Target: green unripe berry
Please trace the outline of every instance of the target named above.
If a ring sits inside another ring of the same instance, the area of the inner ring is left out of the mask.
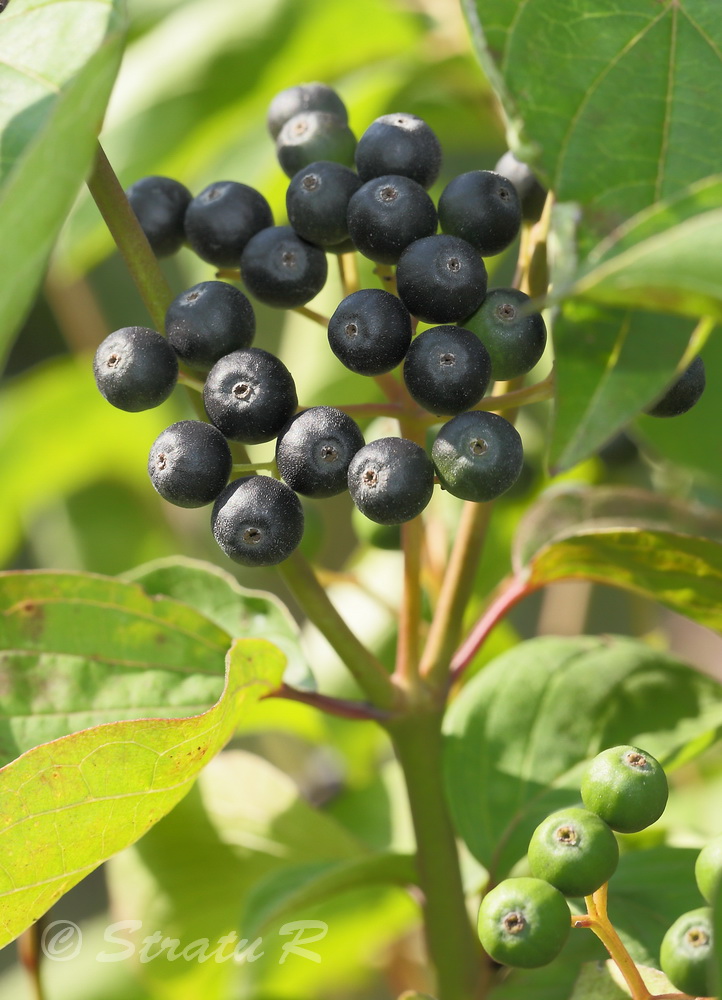
[[[712,962],[714,954],[713,925],[713,917],[711,908],[703,907],[684,914],[675,921],[664,936],[660,951],[660,959],[661,969],[676,989],[696,997],[710,996],[713,988],[712,981]]]
[[[654,823],[663,813],[668,797],[668,783],[663,769],[657,760],[645,751],[633,746],[618,746],[602,751],[588,765],[581,781],[581,794],[585,807],[600,817],[614,830],[625,833],[639,832]]]
[[[528,857],[532,875],[547,881],[566,896],[589,896],[609,879],[617,867],[619,852],[616,838],[607,824],[593,813],[581,808],[568,808],[551,814],[535,830],[530,841]]]
[[[695,876],[699,890],[708,903],[713,904],[715,894],[722,884],[722,834],[708,843],[699,854],[695,866]]]
[[[509,878],[493,888],[482,901],[478,917],[478,934],[483,947],[493,960],[505,965],[522,968],[534,968],[548,964],[559,954],[571,929],[570,911],[561,893],[546,882],[536,878]]]

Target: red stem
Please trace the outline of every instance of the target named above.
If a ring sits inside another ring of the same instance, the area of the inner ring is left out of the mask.
[[[310,691],[304,691],[283,683],[279,688],[263,696],[261,700],[275,698],[294,701],[309,705],[327,713],[348,719],[362,721],[385,721],[392,718],[393,713],[362,702],[356,702],[340,699]]]

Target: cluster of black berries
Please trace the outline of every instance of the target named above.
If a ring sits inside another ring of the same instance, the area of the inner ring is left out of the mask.
[[[127,190],[128,199],[156,255],[169,255],[185,244],[216,268],[239,270],[245,291],[262,303],[279,308],[301,308],[318,294],[327,278],[327,253],[359,252],[387,269],[394,264],[398,296],[385,289],[360,289],[344,298],[329,321],[328,339],[332,352],[351,371],[371,377],[386,374],[403,362],[403,379],[412,401],[434,415],[450,417],[436,436],[430,455],[412,440],[390,437],[365,444],[361,429],[343,410],[323,405],[299,412],[294,378],[278,357],[251,345],[255,334],[254,309],[245,294],[227,281],[207,280],[181,293],[166,312],[165,337],[151,329],[132,327],[114,332],[97,350],[94,366],[98,388],[112,404],[131,411],[155,406],[169,396],[180,369],[204,376],[203,402],[210,423],[183,420],[163,431],[150,450],[149,473],[154,486],[168,501],[187,508],[213,503],[212,528],[219,545],[232,559],[249,566],[278,564],[294,550],[303,535],[303,513],[297,494],[314,498],[333,496],[348,488],[359,511],[380,525],[397,525],[420,514],[432,496],[435,477],[453,495],[472,501],[490,501],[511,487],[522,469],[522,441],[512,424],[497,414],[477,409],[491,380],[510,380],[528,373],[541,358],[547,339],[542,315],[528,311],[528,297],[516,289],[488,289],[483,257],[498,254],[515,240],[523,218],[539,215],[545,193],[526,166],[506,156],[513,182],[498,172],[478,170],[457,176],[445,188],[436,207],[427,192],[439,175],[442,155],[437,136],[421,118],[401,112],[376,119],[356,143],[342,101],[331,88],[317,83],[293,87],[278,94],[270,104],[268,123],[282,168],[291,178],[287,193],[288,226],[274,226],[270,206],[257,190],[232,180],[213,183],[195,197],[180,183],[165,177],[146,177]],[[279,479],[248,474],[228,483],[233,464],[228,441],[253,444],[275,440]],[[435,325],[413,337],[417,321]]]
[[[561,951],[573,923],[565,897],[590,897],[614,875],[620,851],[613,831],[631,834],[646,829],[662,815],[668,799],[668,784],[663,768],[651,754],[637,747],[625,745],[606,749],[587,764],[581,783],[582,806],[552,812],[535,830],[529,844],[528,861],[532,877],[512,878],[499,883],[483,898],[478,919],[479,936],[486,951],[499,963],[520,968],[534,968],[551,962]],[[695,996],[709,996],[712,992],[713,927],[711,907],[702,907],[681,915],[667,931],[661,946],[660,967],[676,988]],[[709,903],[722,882],[722,836],[706,845],[697,859],[696,876],[701,893]],[[589,912],[592,923],[600,914]]]

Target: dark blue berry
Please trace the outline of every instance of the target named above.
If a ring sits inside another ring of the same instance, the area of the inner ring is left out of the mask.
[[[300,170],[312,163],[322,160],[334,161],[352,168],[356,140],[346,121],[336,115],[321,111],[310,111],[301,113],[288,120],[283,126],[276,140],[276,153],[279,163],[286,174],[291,178]]]
[[[209,372],[204,388],[204,404],[209,418],[225,437],[250,444],[268,441],[276,437],[297,408],[297,397],[294,381],[286,366],[275,356],[261,349],[252,347],[228,355],[220,359]]]
[[[336,249],[335,245],[348,241],[347,213],[349,201],[362,183],[356,174],[349,168],[331,161],[317,161],[299,171],[292,179],[286,192],[286,204],[289,221],[296,232],[305,240],[326,248]]]
[[[513,242],[519,232],[521,224],[521,204],[515,187],[508,179],[491,171],[477,170],[458,175],[446,186],[439,200],[439,222],[444,232],[464,239],[475,247],[482,256],[497,255]]]
[[[461,413],[473,406],[483,397],[490,380],[491,362],[487,350],[478,338],[470,331],[462,328],[447,325],[431,328],[421,333],[413,340],[405,358],[403,372],[405,382],[411,396],[419,405],[437,415]]]
[[[437,214],[433,202],[422,186],[410,178],[398,175],[385,175],[366,182],[351,198],[348,205],[348,232],[356,248],[365,256],[379,263],[396,264],[403,252],[412,242],[437,232]]]
[[[672,417],[684,414],[694,406],[703,394],[706,383],[706,374],[703,360],[698,355],[682,375],[673,383],[656,403],[645,411],[649,415],[657,417]]]
[[[261,230],[273,225],[273,216],[267,201],[258,191],[247,185],[232,181],[219,181],[208,186],[192,200],[186,212],[184,225],[187,241],[198,256],[218,267],[237,268],[243,251],[250,238]]]
[[[304,516],[300,501],[294,492],[285,484],[271,477],[258,475],[239,479],[228,484],[218,497],[212,510],[211,525],[216,542],[229,558],[247,567],[273,566],[285,560],[299,544],[303,536]]]
[[[93,367],[96,383],[99,390],[109,403],[122,410],[135,412],[153,408],[167,399],[176,384],[179,370],[176,355],[166,339],[154,330],[142,327],[126,327],[112,333],[99,345],[94,358]]]
[[[151,448],[148,463],[148,470],[153,486],[164,499],[180,507],[193,508],[205,505],[214,501],[226,484],[232,468],[232,456],[227,442],[221,433],[212,425],[195,420],[184,420],[173,424],[160,434]]]
[[[276,446],[276,462],[282,478],[294,491],[308,497],[325,498],[344,492],[347,488],[347,471],[352,458],[364,445],[363,433],[353,419],[334,407],[318,406],[307,409],[294,416],[280,434]]]
[[[406,249],[399,260],[396,274],[399,296],[412,314],[425,322],[446,324],[463,320],[477,310],[485,298],[487,286],[487,274],[485,266],[477,250],[464,240],[455,236],[440,234],[417,240]]]
[[[250,302],[240,290],[225,282],[217,281],[206,281],[195,285],[183,292],[174,299],[166,314],[166,331],[170,344],[184,364],[196,370],[207,371],[222,357],[234,351],[251,346],[255,332],[255,315]]]
[[[333,353],[350,370],[363,375],[376,375],[390,371],[403,360],[411,341],[412,330],[409,312],[399,298],[381,289],[362,289],[344,298],[331,317],[328,329],[328,340]]]
[[[244,283],[253,296],[265,304],[282,308],[294,308],[305,304],[317,295],[324,286],[327,276],[327,261],[324,251],[302,239],[288,226],[279,226],[262,230],[249,241],[241,256],[241,272]]]
[[[536,222],[541,216],[546,198],[547,192],[529,166],[516,158],[512,152],[508,151],[500,159],[495,166],[494,171],[509,179],[514,185],[519,196],[522,208],[522,218],[530,222]]]
[[[186,210],[192,199],[190,191],[182,184],[174,179],[162,176],[148,176],[137,181],[127,189],[126,196],[154,253],[159,257],[169,256],[177,252],[185,241],[184,218]]]
[[[437,178],[441,169],[442,151],[438,138],[425,121],[415,115],[404,113],[395,113],[382,116],[375,120],[362,135],[357,146],[355,158],[357,171],[364,182],[387,174],[401,175],[411,178],[425,188],[429,188]]]
[[[361,448],[351,461],[348,472],[348,485],[353,502],[366,517],[380,524],[390,525],[403,523],[419,515],[428,504],[433,493],[434,479],[434,468],[425,451],[415,443],[405,438],[381,438]]]
[[[290,87],[276,94],[270,103],[267,116],[267,124],[272,137],[276,139],[284,124],[290,119],[301,113],[312,111],[321,111],[333,114],[340,118],[346,124],[348,120],[347,110],[340,96],[328,85],[318,82],[311,82]]]

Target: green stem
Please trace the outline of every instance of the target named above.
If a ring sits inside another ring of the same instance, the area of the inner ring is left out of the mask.
[[[443,707],[427,712],[417,712],[385,726],[391,737],[405,778],[417,844],[417,863],[420,887],[424,895],[423,912],[428,953],[437,975],[436,994],[439,1000],[471,1000],[482,995],[480,951],[474,937],[466,907],[454,831],[446,808],[441,765],[441,725]]]
[[[369,699],[376,707],[384,709],[394,708],[398,700],[398,692],[384,666],[361,642],[350,629],[333,605],[304,556],[297,550],[277,567],[281,576],[306,616],[317,627],[340,657]]]
[[[173,296],[165,277],[116,176],[102,148],[98,145],[94,169],[87,183],[91,194],[128,268],[136,286],[147,308],[156,329],[163,334],[165,327],[165,315]]]

